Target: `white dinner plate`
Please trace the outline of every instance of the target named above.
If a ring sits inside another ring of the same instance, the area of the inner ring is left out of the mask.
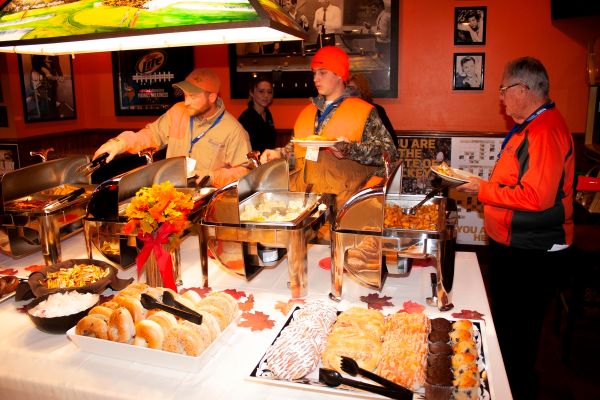
[[[327,141],[317,140],[300,140],[292,139],[291,141],[303,147],[315,147],[324,148],[331,147],[340,141],[336,140]]]
[[[470,177],[479,177],[479,176],[469,172],[462,170],[454,168],[450,168],[453,172],[452,176],[444,174],[436,169],[433,165],[430,170],[443,179],[453,182],[464,183],[468,183]]]

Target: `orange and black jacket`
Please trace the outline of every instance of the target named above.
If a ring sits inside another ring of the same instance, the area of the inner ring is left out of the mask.
[[[522,124],[510,138],[503,149],[488,182],[482,182],[478,198],[484,205],[484,223],[487,235],[496,241],[505,245],[525,249],[549,250],[555,245],[571,245],[573,238],[573,191],[574,169],[574,149],[572,137],[561,114],[552,105],[530,122]]]

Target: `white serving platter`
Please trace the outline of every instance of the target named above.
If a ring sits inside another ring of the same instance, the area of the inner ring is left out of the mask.
[[[66,334],[71,341],[82,351],[106,357],[120,359],[160,367],[184,371],[197,371],[207,364],[220,345],[225,341],[227,336],[231,335],[237,326],[237,319],[234,319],[208,347],[197,357],[137,346],[90,337],[78,335],[75,332],[76,326],[69,329]]]
[[[431,171],[445,180],[458,183],[468,183],[470,177],[480,177],[474,174],[467,171],[462,170],[454,168],[450,168],[454,174],[451,176],[438,171],[435,167],[431,166]]]
[[[263,384],[268,384],[301,390],[307,390],[352,397],[356,398],[383,399],[388,398],[376,394],[345,386],[331,387],[319,382],[318,371],[322,366],[321,361],[312,372],[300,379],[291,381],[278,379],[272,375],[268,368],[265,355],[268,349],[266,349],[261,358],[246,379],[247,380]],[[485,359],[487,352],[487,348],[485,330],[485,322],[478,320],[472,320],[475,328],[475,337],[480,357],[478,361],[481,370],[486,370],[485,365]],[[489,376],[482,382],[479,400],[491,400],[488,384]],[[290,313],[289,317],[286,322],[276,334],[270,343],[273,344],[283,329],[291,322],[293,313]],[[413,400],[422,400],[424,397],[424,387],[413,395]],[[359,376],[353,377],[347,374],[343,374],[346,377],[374,384],[371,380],[364,379]],[[451,321],[455,321],[457,319],[451,318],[446,318]]]
[[[331,147],[340,141],[336,140],[327,141],[317,140],[299,140],[293,139],[290,141],[303,147],[315,147],[324,148]]]

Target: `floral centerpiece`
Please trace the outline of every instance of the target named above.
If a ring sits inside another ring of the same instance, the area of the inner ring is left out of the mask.
[[[136,259],[138,279],[145,267],[148,283],[152,285],[149,278],[150,272],[148,268],[157,268],[162,280],[162,285],[176,290],[171,254],[179,245],[182,233],[189,225],[188,215],[193,206],[193,202],[190,195],[177,190],[169,180],[149,187],[141,188],[128,206],[125,213],[128,221],[124,228],[124,233],[129,234],[137,231],[137,237],[145,243]]]

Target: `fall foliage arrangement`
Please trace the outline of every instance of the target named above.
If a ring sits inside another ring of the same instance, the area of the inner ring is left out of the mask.
[[[137,231],[137,237],[145,243],[136,260],[139,277],[146,261],[153,252],[158,262],[158,266],[165,286],[175,288],[172,272],[172,265],[170,253],[163,247],[167,246],[170,252],[178,246],[181,235],[189,225],[188,215],[193,207],[193,202],[190,195],[177,190],[169,180],[159,184],[141,188],[128,206],[125,213],[128,221],[124,228],[125,235]]]

